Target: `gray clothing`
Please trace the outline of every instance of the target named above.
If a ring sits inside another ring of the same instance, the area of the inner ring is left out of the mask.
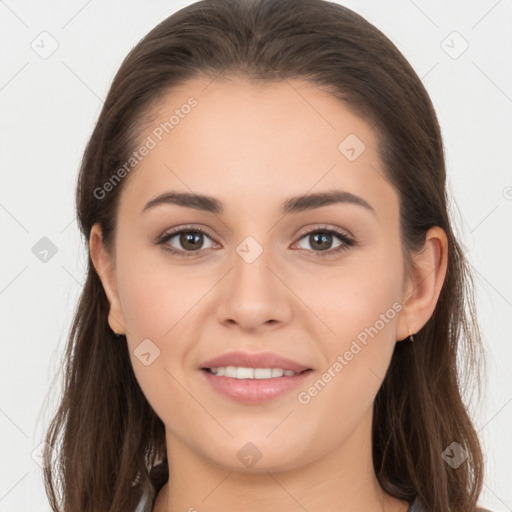
[[[152,498],[147,497],[147,498],[141,500],[135,512],[152,512]],[[422,506],[417,497],[409,508],[408,512],[427,512]],[[492,512],[487,509],[482,508],[477,509],[481,512]]]

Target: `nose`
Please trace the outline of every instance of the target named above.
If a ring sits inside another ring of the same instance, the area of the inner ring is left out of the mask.
[[[248,331],[255,331],[261,329],[274,329],[288,322],[292,315],[292,306],[293,294],[286,285],[286,276],[272,255],[271,250],[260,246],[253,239],[246,244],[240,244],[233,256],[233,264],[231,269],[222,281],[217,310],[218,321],[226,325],[237,325],[241,329]]]

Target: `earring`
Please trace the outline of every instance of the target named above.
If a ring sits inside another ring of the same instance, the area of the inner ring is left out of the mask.
[[[412,335],[410,329],[409,332],[408,341],[413,342],[414,342],[414,338],[413,333]]]
[[[124,333],[118,333],[117,331],[113,330],[112,331],[115,335],[118,338],[124,335]]]

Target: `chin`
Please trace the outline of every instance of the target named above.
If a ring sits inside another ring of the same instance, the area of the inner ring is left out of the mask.
[[[279,438],[271,442],[262,436],[262,440],[251,442],[246,435],[242,442],[233,441],[229,446],[218,447],[218,451],[214,453],[203,452],[202,455],[207,457],[216,465],[225,470],[242,473],[259,474],[272,473],[293,470],[312,461],[305,460],[305,454],[302,450],[297,450],[297,446],[303,446],[310,443],[293,443],[293,446],[285,447]]]

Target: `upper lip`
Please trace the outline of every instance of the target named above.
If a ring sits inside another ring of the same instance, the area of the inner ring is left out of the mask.
[[[238,351],[233,351],[218,356],[202,363],[201,368],[214,368],[230,366],[252,368],[279,368],[285,370],[290,370],[299,373],[310,368],[290,359],[276,353],[266,352],[253,353]]]

